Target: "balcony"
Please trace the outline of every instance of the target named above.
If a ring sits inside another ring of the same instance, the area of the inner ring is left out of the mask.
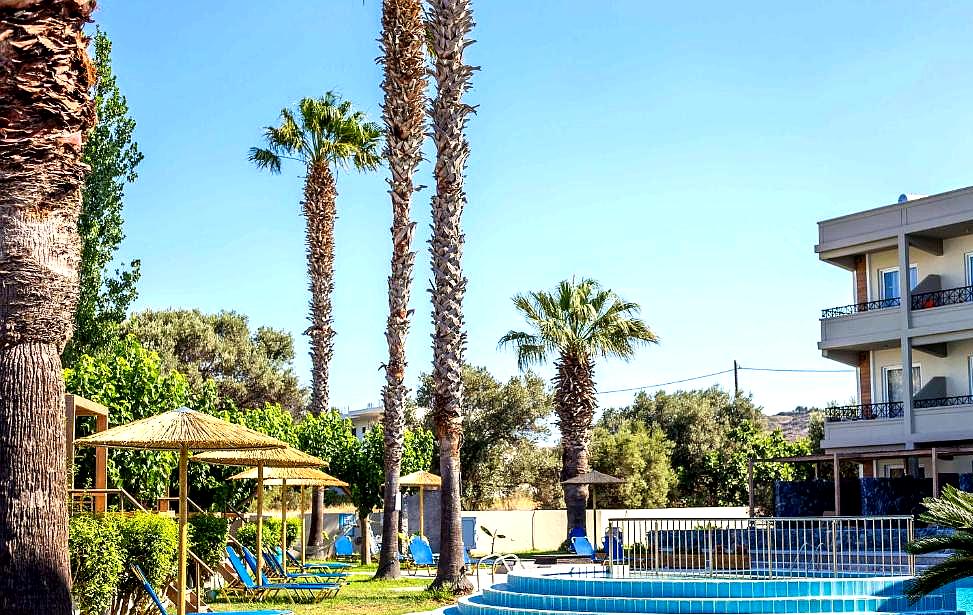
[[[903,444],[906,439],[906,426],[904,422],[902,401],[835,407],[825,409],[825,437],[821,445],[826,449],[847,447]],[[973,395],[920,398],[913,401],[913,429],[910,438],[917,442],[946,442],[973,439]]]
[[[902,332],[902,322],[898,308],[902,305],[899,297],[830,308],[822,310],[820,347],[826,356],[851,365],[857,365],[857,352],[896,347]],[[973,329],[973,285],[913,293],[910,298],[910,305],[913,312],[910,331],[916,346],[970,338],[969,331]]]

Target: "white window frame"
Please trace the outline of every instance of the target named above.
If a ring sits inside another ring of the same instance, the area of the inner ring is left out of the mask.
[[[904,371],[901,364],[896,365],[888,365],[882,367],[882,383],[883,399],[886,403],[890,403],[892,400],[888,399],[888,389],[887,372],[893,370],[903,370],[903,385],[904,383]],[[922,386],[922,371],[921,364],[914,362],[912,368],[919,368],[919,385],[913,392],[914,396]]]
[[[969,286],[973,285],[973,267],[971,267],[971,260],[973,260],[973,252],[967,252],[964,256],[964,264],[966,280],[966,285]]]
[[[899,268],[897,267],[884,268],[878,270],[878,287],[879,299],[882,300],[892,299],[894,297],[886,297],[885,292],[884,277],[886,273],[894,272],[898,273]],[[916,272],[916,286],[919,283],[919,272],[917,264],[913,263],[909,265],[910,273],[913,268]],[[900,282],[900,294],[899,298],[901,298],[902,291],[901,286],[901,279]],[[915,286],[909,287],[909,293],[915,287]]]
[[[905,473],[905,464],[901,462],[891,462],[887,463],[883,466],[884,472],[884,478],[891,478],[892,470],[900,470],[904,477]]]

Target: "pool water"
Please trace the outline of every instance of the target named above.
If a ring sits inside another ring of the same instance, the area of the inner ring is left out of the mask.
[[[456,615],[600,615],[619,613],[647,613],[663,615],[747,615],[844,613],[851,615],[891,614],[930,615],[960,615],[957,592],[952,588],[928,596],[912,606],[901,594],[907,577],[750,579],[742,578],[707,579],[693,578],[611,578],[602,574],[573,575],[545,573],[537,570],[517,570],[508,576],[507,582],[485,589],[482,594],[461,599],[455,609]],[[973,587],[960,599],[973,599]]]

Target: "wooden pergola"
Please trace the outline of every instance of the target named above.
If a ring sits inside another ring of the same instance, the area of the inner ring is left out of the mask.
[[[920,449],[864,452],[860,451],[839,453],[835,452],[825,454],[771,458],[757,458],[749,460],[748,471],[749,516],[753,518],[755,507],[754,482],[753,468],[756,463],[813,463],[830,462],[833,466],[833,474],[835,507],[834,514],[838,517],[841,513],[840,480],[840,462],[852,462],[862,464],[882,459],[930,458],[934,498],[938,496],[940,491],[938,464],[939,459],[952,457],[956,455],[966,455],[973,454],[973,446],[962,446],[958,447],[935,447]]]
[[[66,460],[69,484],[68,489],[74,489],[74,478],[73,467],[75,451],[74,443],[75,439],[76,417],[95,417],[95,433],[108,430],[109,416],[109,409],[98,403],[73,394],[65,394],[65,401]],[[92,494],[94,512],[104,512],[107,507],[107,448],[100,447],[95,449],[95,461],[94,488]]]

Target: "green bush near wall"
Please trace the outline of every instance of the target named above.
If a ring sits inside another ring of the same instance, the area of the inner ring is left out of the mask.
[[[264,548],[272,548],[280,545],[281,522],[279,518],[271,517],[263,519],[263,542]],[[252,551],[255,549],[256,539],[256,523],[245,523],[237,531],[236,539]],[[287,518],[287,544],[289,549],[295,543],[301,532],[301,520],[294,518]]]
[[[69,546],[70,560],[73,582],[72,595],[82,615],[91,615],[103,613],[111,606],[114,595],[124,568],[124,558],[120,547],[121,535],[116,519],[112,516],[77,515],[70,519],[69,530]]]
[[[229,521],[221,516],[207,513],[195,515],[189,518],[190,532],[190,548],[209,568],[215,568],[224,557],[224,546],[226,545],[229,533]]]
[[[115,612],[126,612],[129,604],[136,604],[136,610],[147,602],[148,598],[141,584],[130,572],[132,564],[138,564],[155,587],[162,588],[174,578],[178,543],[178,526],[174,520],[153,513],[141,512],[130,516],[111,513],[100,515],[77,515],[71,518],[69,529],[69,552],[74,583],[72,593],[81,615],[100,615],[110,608]]]

